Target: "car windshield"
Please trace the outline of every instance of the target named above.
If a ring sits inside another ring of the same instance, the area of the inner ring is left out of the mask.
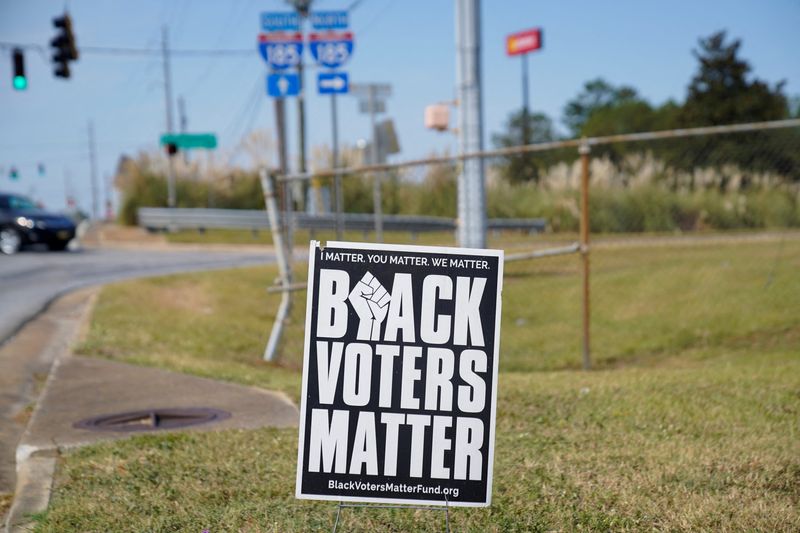
[[[41,209],[29,199],[21,196],[0,196],[0,208],[5,209],[24,211],[38,211]]]

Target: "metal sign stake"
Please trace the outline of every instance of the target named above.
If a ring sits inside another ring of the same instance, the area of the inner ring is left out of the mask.
[[[337,511],[333,528],[331,533],[336,533],[338,529],[342,509],[347,508],[362,508],[385,509],[395,509],[418,510],[441,512],[445,512],[445,519],[446,533],[450,533],[449,500],[445,494],[445,503],[444,507],[405,505],[359,504],[351,504],[340,501],[337,505]]]

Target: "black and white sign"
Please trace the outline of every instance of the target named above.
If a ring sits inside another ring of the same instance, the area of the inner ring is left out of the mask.
[[[469,506],[488,506],[491,500],[503,262],[503,251],[331,242],[325,247],[311,242],[296,493],[297,498],[329,500]]]

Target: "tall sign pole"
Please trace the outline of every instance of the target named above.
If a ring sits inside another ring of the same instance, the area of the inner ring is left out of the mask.
[[[508,56],[520,55],[522,70],[522,144],[526,145],[532,143],[529,119],[529,75],[528,54],[531,52],[541,50],[543,42],[543,32],[541,28],[535,28],[508,35],[506,39],[506,51]]]
[[[350,92],[359,98],[359,107],[361,112],[370,114],[370,124],[372,129],[369,153],[369,165],[376,165],[382,163],[381,156],[382,152],[378,145],[380,141],[377,131],[376,114],[386,112],[386,100],[391,94],[391,86],[387,84],[375,83],[353,83],[350,87]],[[382,197],[381,176],[380,172],[375,172],[373,179],[373,196],[376,242],[382,242],[383,236]]]
[[[480,32],[480,0],[456,0],[457,89],[459,105],[459,150],[460,154],[483,151],[483,144],[480,53],[481,30]],[[458,242],[460,246],[472,248],[486,248],[486,209],[483,159],[478,158],[464,159],[458,181]]]
[[[278,155],[278,161],[280,173],[285,176],[288,172],[288,165],[285,112],[285,98],[274,98],[274,107],[276,126],[278,145],[277,149]],[[293,242],[292,227],[292,219],[291,212],[293,209],[293,203],[291,199],[291,185],[284,181],[281,185],[279,190],[280,200],[280,207],[286,217],[287,222],[282,225],[285,240],[288,244]],[[287,260],[291,263],[293,255],[289,252]]]
[[[306,131],[305,108],[304,96],[305,92],[304,73],[304,68],[302,58],[296,65],[299,82],[299,91],[297,95],[298,131],[298,144],[299,154],[298,169],[299,173],[305,173],[307,168],[306,155]],[[312,0],[289,0],[289,4],[293,5],[298,15],[299,31],[303,40],[305,40],[304,31],[304,22],[309,13]],[[310,189],[307,184],[304,188],[304,202],[311,202],[310,193]]]
[[[522,113],[523,123],[523,144],[525,145],[530,144],[531,140],[530,138],[529,115],[529,98],[528,63],[527,54],[521,55],[522,71],[522,85],[523,107]]]
[[[317,75],[317,84],[319,95],[331,95],[332,157],[332,166],[337,169],[339,165],[337,94],[347,94],[349,90],[349,77],[347,72],[336,70],[349,60],[353,50],[353,34],[349,30],[348,11],[316,11],[310,13],[310,19],[313,30],[308,36],[309,48],[312,56],[319,66],[328,70]],[[337,239],[342,241],[344,228],[343,212],[343,196],[341,184],[341,175],[335,174],[334,179],[333,202],[334,222]]]
[[[336,238],[340,241],[343,240],[344,229],[343,210],[343,193],[341,183],[341,175],[337,172],[334,177],[334,218]],[[338,121],[336,94],[334,92],[331,96],[331,112],[332,134],[332,167],[335,169],[339,168]]]
[[[261,32],[258,37],[258,50],[270,69],[266,79],[266,90],[268,95],[274,98],[275,117],[278,142],[278,157],[280,172],[285,175],[288,171],[285,101],[286,97],[299,96],[301,83],[299,73],[291,72],[293,67],[298,67],[302,60],[303,43],[298,12],[266,12],[261,14]],[[284,181],[281,187],[281,208],[287,217],[287,222],[283,226],[287,244],[293,242],[293,203],[291,193],[292,185]],[[288,260],[291,261],[291,253],[287,253]]]
[[[299,148],[298,173],[306,173],[306,139],[304,93],[304,73],[302,59],[297,66],[297,70],[299,82],[299,91],[297,97],[298,129],[298,150]],[[310,201],[309,195],[310,189],[307,185],[304,188],[304,205],[309,205],[305,203]],[[302,20],[301,22],[301,34],[302,32]]]

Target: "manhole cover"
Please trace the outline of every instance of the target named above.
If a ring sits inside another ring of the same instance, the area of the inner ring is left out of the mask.
[[[135,432],[174,429],[220,421],[231,417],[230,413],[222,410],[210,408],[162,408],[97,416],[74,423],[73,427],[90,430],[101,431]]]

